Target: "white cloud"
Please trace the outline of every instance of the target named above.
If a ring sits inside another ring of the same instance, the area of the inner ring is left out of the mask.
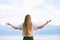
[[[8,22],[14,25],[18,25],[22,23],[23,23],[23,19],[21,18],[17,18],[19,17],[15,18],[17,17],[13,17],[9,18],[1,18],[0,23],[0,25],[6,25],[7,22],[8,24]]]
[[[50,4],[44,2],[44,0],[23,0],[23,1],[22,0],[6,0],[6,2],[5,2],[6,4],[0,4],[0,16],[1,18],[4,18],[3,21],[1,20],[0,23],[4,22],[9,19],[10,21],[15,22],[13,20],[16,20],[18,18],[18,19],[21,18],[23,21],[24,17],[26,14],[30,14],[32,16],[33,21],[36,21],[36,22],[41,22],[41,21],[43,22],[49,20],[50,19],[54,20],[51,22],[51,24],[60,25],[59,23],[60,23],[59,21],[60,19],[59,18],[60,17],[60,8],[58,6]],[[41,9],[40,10],[36,8],[35,8],[36,6],[41,6]],[[8,18],[10,18],[13,17],[13,19],[12,20]],[[7,2],[7,3],[6,2]],[[7,18],[7,19],[6,18]],[[16,19],[15,19],[16,18]],[[5,19],[6,19],[6,20]],[[20,21],[21,21],[21,20]]]
[[[43,5],[43,0],[24,0],[24,12],[31,12],[35,9],[33,9],[35,5]]]

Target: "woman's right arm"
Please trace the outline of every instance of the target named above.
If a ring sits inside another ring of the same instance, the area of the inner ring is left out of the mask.
[[[20,29],[18,27],[13,25],[10,23],[6,23],[6,24],[11,26],[15,29]]]
[[[50,20],[45,23],[37,27],[37,29],[41,29],[42,28],[52,21],[53,20]]]

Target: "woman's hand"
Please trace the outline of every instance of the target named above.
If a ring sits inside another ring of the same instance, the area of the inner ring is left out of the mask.
[[[50,20],[45,23],[48,23],[52,21],[53,20]]]
[[[8,25],[12,25],[10,23],[6,23]]]
[[[37,27],[37,29],[40,29],[47,25],[48,23],[52,21],[53,20],[50,20],[45,23]]]
[[[12,26],[14,29],[19,29],[19,28],[15,26],[8,22],[8,23],[5,24]]]

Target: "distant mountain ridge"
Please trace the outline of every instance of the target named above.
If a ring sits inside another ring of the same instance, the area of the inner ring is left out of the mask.
[[[37,35],[60,35],[60,26],[52,25],[49,25],[45,26],[45,27],[41,29],[35,30],[34,34]],[[14,28],[4,25],[0,25],[0,35],[18,35],[22,34],[22,31],[13,29]]]

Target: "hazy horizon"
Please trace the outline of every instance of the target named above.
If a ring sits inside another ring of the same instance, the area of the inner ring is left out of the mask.
[[[46,25],[45,27],[41,29],[35,30],[34,29],[34,33],[33,31],[34,35],[60,35],[60,26],[52,25]],[[11,27],[12,26],[4,25],[0,25],[0,35],[22,35],[22,31],[20,30],[16,30]]]

